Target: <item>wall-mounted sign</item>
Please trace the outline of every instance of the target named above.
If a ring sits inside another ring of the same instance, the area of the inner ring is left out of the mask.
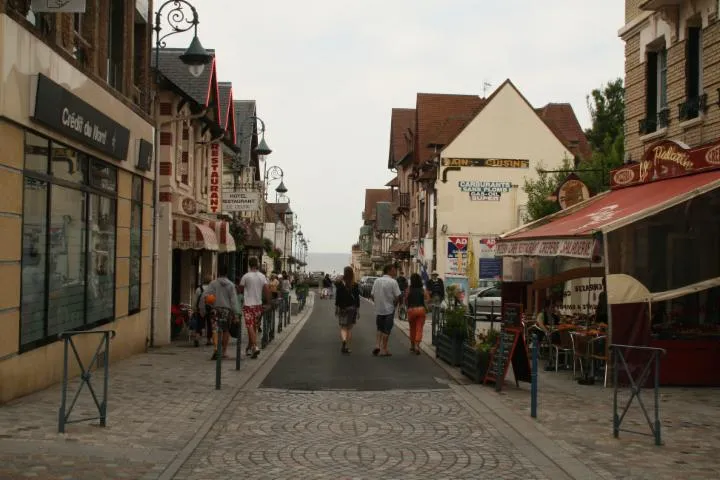
[[[577,239],[559,239],[537,240],[526,240],[499,242],[496,249],[496,256],[531,256],[552,257],[561,256],[575,258],[592,259],[597,252],[598,247],[594,239],[588,238],[581,238]]]
[[[220,157],[220,146],[216,143],[211,144],[211,155],[209,167],[209,208],[210,212],[216,214],[221,212],[221,177],[222,167]]]
[[[86,0],[32,0],[31,7],[33,12],[38,13],[48,12],[57,13],[85,13],[86,9]]]
[[[472,201],[500,201],[501,194],[509,192],[512,188],[512,182],[484,181],[459,181],[458,184],[461,191],[469,193],[469,196]]]
[[[640,162],[621,167],[611,172],[611,188],[618,188],[656,181],[714,169],[720,168],[720,140],[691,150],[687,145],[671,140],[664,140],[648,148]]]
[[[447,261],[446,274],[463,275],[467,272],[469,236],[449,236],[447,240]]]
[[[152,166],[153,148],[153,144],[147,140],[141,139],[138,142],[138,154],[137,158],[136,167],[137,168],[144,171],[150,171]]]
[[[527,159],[511,159],[489,158],[443,158],[441,162],[442,166],[473,167],[484,167],[507,168],[516,168],[527,169],[530,165],[530,161]]]
[[[561,209],[566,209],[591,197],[589,189],[582,180],[573,173],[568,176],[558,188],[556,194],[558,203]]]
[[[243,191],[228,191],[223,192],[222,205],[223,212],[254,212],[260,210],[260,196],[259,192]]]
[[[33,99],[35,104],[31,106],[33,120],[44,125],[49,128],[99,151],[104,153],[117,160],[125,160],[128,154],[130,131],[64,88],[54,82],[44,75],[40,74],[32,80],[36,83],[36,93]]]
[[[183,212],[188,215],[192,215],[196,213],[197,209],[195,200],[191,198],[186,197],[182,199],[181,204]]]

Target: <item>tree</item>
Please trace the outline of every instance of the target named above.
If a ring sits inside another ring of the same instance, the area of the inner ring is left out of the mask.
[[[619,78],[591,91],[587,97],[587,101],[592,120],[592,127],[584,131],[592,149],[591,158],[583,159],[574,167],[568,159],[564,160],[562,170],[574,170],[576,174],[588,187],[593,195],[609,189],[609,172],[623,164],[624,158],[624,95],[623,80]],[[552,196],[570,172],[542,172],[542,166],[538,166],[538,179],[525,181],[524,189],[528,196],[527,211],[525,221],[533,221],[560,210],[557,202]]]

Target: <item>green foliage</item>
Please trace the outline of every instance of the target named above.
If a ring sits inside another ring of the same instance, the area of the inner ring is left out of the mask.
[[[263,242],[263,249],[266,254],[270,255],[274,248],[273,242],[270,240],[264,237]]]
[[[477,339],[475,345],[476,350],[480,352],[490,352],[497,342],[499,335],[499,331],[495,330],[490,330],[486,333],[481,333],[477,335]]]
[[[458,306],[460,307],[449,308],[445,310],[445,320],[443,328],[443,333],[452,338],[467,338],[468,334],[468,323],[465,316],[466,312],[464,306]]]
[[[594,90],[587,96],[588,106],[592,119],[592,127],[586,130],[585,134],[592,149],[591,157],[580,161],[575,167],[569,159],[564,160],[561,170],[577,170],[576,174],[588,187],[593,195],[609,189],[609,172],[623,164],[624,158],[624,95],[623,80],[619,78]],[[558,211],[560,207],[552,196],[564,179],[568,176],[570,172],[554,173],[543,173],[541,165],[538,169],[538,179],[525,182],[524,189],[528,195],[527,211],[525,221],[533,221]]]

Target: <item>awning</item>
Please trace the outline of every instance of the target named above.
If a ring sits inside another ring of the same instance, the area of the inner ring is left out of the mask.
[[[187,250],[191,249],[196,250],[209,250],[218,251],[218,242],[215,233],[209,226],[187,220],[173,219],[173,249]]]
[[[216,236],[218,245],[218,252],[236,252],[236,245],[233,237],[230,232],[230,226],[229,222],[221,221],[216,222],[212,221],[207,224],[214,232]]]
[[[608,305],[635,303],[659,302],[671,300],[710,289],[715,287],[720,286],[720,277],[714,278],[666,291],[651,293],[643,284],[633,277],[625,274],[611,274],[606,277],[607,293]]]
[[[720,170],[674,178],[606,192],[558,213],[548,216],[507,233],[498,240],[496,256],[563,256],[579,258],[592,258],[595,253],[593,234],[600,232],[609,232],[633,223],[720,187]]]

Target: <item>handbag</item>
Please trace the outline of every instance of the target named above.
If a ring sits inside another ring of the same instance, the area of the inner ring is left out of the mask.
[[[229,323],[228,327],[229,333],[232,338],[238,338],[240,333],[240,322],[236,320],[238,319],[234,319]]]

